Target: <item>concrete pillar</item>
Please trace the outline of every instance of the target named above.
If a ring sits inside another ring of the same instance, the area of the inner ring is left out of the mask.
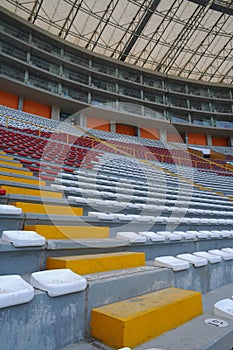
[[[167,130],[165,129],[159,129],[159,138],[161,142],[167,142]]]
[[[115,121],[111,121],[110,124],[110,131],[112,132],[116,132],[116,125]]]
[[[80,113],[79,116],[79,123],[81,124],[78,124],[82,127],[86,127],[87,123],[87,118],[86,120],[87,117],[82,113]]]
[[[212,135],[208,134],[206,136],[207,140],[207,144],[208,146],[212,146]]]
[[[185,132],[185,144],[188,144],[188,132]]]
[[[233,147],[233,136],[231,136],[229,137],[230,147]]]
[[[60,119],[60,107],[56,106],[52,106],[51,109],[51,119],[54,120],[59,121]]]
[[[18,101],[18,110],[21,111],[23,110],[23,106],[24,98],[23,96],[19,96]]]

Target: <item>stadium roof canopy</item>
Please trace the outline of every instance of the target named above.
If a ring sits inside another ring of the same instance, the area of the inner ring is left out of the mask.
[[[231,84],[233,80],[233,0],[33,0],[1,0],[1,5],[32,23],[56,35],[80,46],[101,54],[110,57],[135,65],[166,74],[205,81]]]

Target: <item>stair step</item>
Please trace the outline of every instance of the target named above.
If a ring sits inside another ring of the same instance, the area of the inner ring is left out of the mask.
[[[103,226],[63,226],[41,225],[27,225],[23,227],[25,230],[34,231],[43,236],[47,239],[70,239],[93,238],[108,238],[109,236],[109,227]]]
[[[151,293],[92,309],[91,324],[92,332],[92,336],[105,344],[114,348],[129,347],[134,347],[140,344],[156,337],[163,333],[175,328],[192,319],[202,314],[202,297],[200,292],[197,292],[172,287]]]
[[[29,171],[20,169],[15,169],[11,167],[7,168],[9,167],[4,167],[0,166],[0,168],[1,172],[5,172],[11,174],[21,175],[28,176],[33,176],[33,173]]]
[[[6,190],[7,194],[19,194],[31,196],[45,197],[54,198],[62,198],[62,193],[51,191],[42,190],[38,189],[33,189],[25,187],[21,187],[6,185],[2,185],[1,187]]]
[[[65,215],[83,216],[83,210],[82,208],[66,206],[62,205],[57,205],[41,204],[37,203],[21,202],[16,202],[12,204],[19,208],[21,208],[26,214],[26,212],[44,214]]]
[[[0,180],[7,181],[12,181],[16,183],[31,184],[39,186],[45,186],[46,183],[43,181],[42,181],[35,179],[31,179],[26,177],[22,177],[12,176],[8,174],[2,174],[4,173],[0,174]]]
[[[118,253],[96,254],[74,256],[52,257],[47,259],[47,269],[68,268],[75,272],[79,274],[89,274],[107,271],[138,267],[141,266],[145,266],[145,253],[120,252]]]
[[[0,164],[1,166],[3,165],[12,166],[20,168],[23,168],[23,166],[21,163],[13,162],[9,161],[14,159],[11,157],[4,157],[4,159],[6,158],[7,160],[0,160]]]

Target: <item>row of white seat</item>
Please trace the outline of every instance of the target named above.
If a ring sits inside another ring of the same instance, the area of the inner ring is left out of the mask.
[[[193,180],[194,182],[206,187],[207,188],[211,188],[215,190],[216,191],[227,192],[232,193],[233,189],[232,181],[231,177],[226,176],[225,177],[223,173],[221,177],[217,174],[210,171],[200,171],[196,169],[193,169],[193,173],[190,173],[190,169],[186,167],[182,167],[182,173],[185,178]],[[178,169],[172,165],[168,165],[164,163],[163,167],[174,173],[177,173]]]
[[[69,269],[58,269],[54,270],[51,270],[35,272],[31,274],[29,282],[27,282],[19,275],[8,275],[0,276],[0,308],[3,308],[26,303],[30,302],[34,298],[35,290],[36,289],[47,292],[50,297],[55,297],[67,294],[79,292],[85,290],[87,286],[86,278],[75,273]]]
[[[188,269],[192,265],[195,267],[200,267],[205,266],[209,263],[212,264],[219,263],[223,260],[226,261],[233,260],[233,248],[229,247],[219,249],[212,249],[207,251],[199,251],[192,253],[177,254],[176,257],[172,256],[159,256],[154,259],[154,266],[161,267],[171,268],[175,272]]]
[[[113,211],[117,210],[119,212],[124,209],[130,210],[131,209],[138,210],[142,210],[145,212],[158,212],[167,211],[167,213],[175,213],[179,216],[188,213],[192,215],[205,214],[209,216],[213,216],[217,215],[221,217],[221,218],[200,218],[196,217],[184,218],[184,221],[192,223],[208,223],[217,224],[215,223],[224,224],[232,224],[231,218],[222,218],[224,216],[229,216],[229,212],[219,211],[215,215],[215,211],[199,209],[186,208],[187,203],[184,203],[184,207],[166,206],[153,204],[139,203],[133,203],[121,200],[111,200],[92,197],[94,192],[90,190],[83,191],[81,197],[78,189],[71,188],[70,191],[73,192],[78,192],[79,196],[68,195],[68,201],[77,203],[75,205],[88,205],[92,207],[101,207],[101,210],[111,209]],[[110,220],[114,219],[110,213],[100,212],[96,212],[95,216],[101,219]],[[123,214],[119,213],[119,215],[123,221],[131,220],[131,218],[122,216]],[[60,186],[55,188],[61,190],[70,190],[65,186],[58,185]],[[162,217],[158,219],[164,222],[168,222],[168,217]],[[138,220],[144,221],[143,215],[141,214],[142,218]],[[98,192],[98,197],[100,196],[101,192]],[[133,215],[131,214],[124,214],[127,215]],[[155,219],[149,218],[154,221]],[[174,220],[171,217],[170,220]]]
[[[95,212],[89,211],[88,216],[97,218],[99,220],[103,220],[110,221],[117,220],[125,222],[139,222],[150,223],[148,222],[155,223],[176,223],[178,222],[188,224],[206,224],[213,225],[211,224],[228,225],[233,225],[233,219],[221,219],[214,218],[184,217],[179,217],[178,214],[185,214],[182,212],[174,211],[178,216],[171,216],[166,217],[158,215],[154,216],[152,215],[141,215],[131,214],[113,213],[109,213]]]
[[[187,240],[206,239],[219,238],[217,239],[229,238],[229,239],[233,238],[233,230],[202,230],[198,231],[190,230],[185,231],[159,231],[155,232],[151,231],[127,232],[117,232],[115,239],[124,240],[132,244],[143,243],[150,241],[153,242],[163,242],[176,241]],[[46,239],[34,231],[12,230],[6,230],[2,232],[1,242],[6,243],[11,243],[15,247],[43,247],[46,243]]]
[[[90,178],[87,182],[87,178],[83,176],[78,176],[75,180],[75,175],[72,177],[69,176],[69,179],[63,178],[56,178],[54,183],[50,186],[57,189],[84,193],[90,194],[96,192],[97,195],[105,194],[116,197],[122,200],[128,200],[133,194],[136,199],[153,202],[160,202],[161,204],[161,199],[167,198],[166,202],[174,206],[174,199],[176,205],[183,205],[187,206],[187,199],[191,201],[197,205],[208,207],[217,208],[222,208],[226,207],[226,209],[232,206],[233,208],[233,203],[223,199],[219,199],[215,197],[215,199],[204,196],[193,196],[191,192],[189,197],[189,194],[183,191],[175,195],[173,190],[165,189],[158,187],[150,187],[135,185],[135,189],[129,188],[129,184],[126,182],[120,182],[108,180],[102,180],[102,184],[95,182],[99,181],[94,178]],[[116,192],[111,191],[116,185]],[[67,188],[63,187],[59,187],[59,185],[66,186]],[[105,192],[107,193],[100,193]]]
[[[198,231],[192,230],[185,231],[159,231],[155,232],[151,231],[127,232],[128,231],[122,232],[117,232],[116,239],[125,240],[132,244],[143,243],[148,242],[146,241],[159,242],[178,241],[185,240],[208,239],[216,238],[220,239],[225,238],[233,238],[233,230],[202,230]]]
[[[222,180],[218,182],[208,180],[209,173],[204,173],[207,177],[203,178],[190,173],[190,170],[188,175],[183,172],[182,176],[176,166],[168,170],[175,175],[168,175],[166,172],[166,183],[168,179],[175,184],[186,186],[190,188],[196,184],[197,186],[200,185],[204,186],[207,188],[211,188],[217,191],[224,191],[224,188]],[[135,176],[135,174],[132,175],[131,171],[126,172],[122,170],[122,167],[114,168],[108,167],[110,168],[102,170],[102,172],[110,172],[114,175],[120,172],[125,175],[130,176]],[[223,181],[228,184],[227,191],[230,195],[233,191],[231,180],[229,177],[225,176]],[[153,182],[156,177],[156,172],[155,174],[151,173],[152,174],[146,173],[145,176],[149,182]],[[160,181],[165,175],[165,173],[161,171],[160,176]],[[95,171],[96,170],[100,169],[99,165],[98,167],[94,167]],[[218,175],[211,173],[215,177],[219,176]],[[192,186],[192,182],[189,182],[190,180],[194,182]],[[161,165],[160,167],[166,168]]]
[[[131,159],[121,156],[121,158],[115,158],[115,155],[110,155],[107,157],[103,157],[102,164],[101,166],[101,160],[95,165],[96,169],[101,167],[106,170],[117,171],[121,167],[124,171],[123,163],[126,169],[133,171],[144,172],[147,176],[152,175],[157,170],[162,169],[166,172],[167,176],[170,172],[174,174],[178,174],[182,177],[192,178],[196,181],[206,174],[205,181],[210,180],[215,177],[218,181],[219,179],[218,175],[211,171],[207,171],[204,173],[199,171],[199,169],[193,168],[191,166],[184,166],[176,164],[164,163],[154,161],[150,161],[146,163],[139,159],[138,159],[133,163]],[[230,183],[230,179],[226,177],[226,181]],[[109,164],[108,165],[107,158],[110,163],[110,159],[112,164]],[[126,165],[128,163],[128,168]],[[122,163],[121,165],[120,160]]]
[[[202,202],[204,198],[208,202],[217,203],[221,205],[227,202],[225,199],[211,193],[197,190],[188,184],[187,188],[182,183],[181,187],[178,181],[178,188],[170,188],[162,183],[161,182],[161,176],[156,179],[155,177],[149,185],[139,181],[134,181],[133,179],[129,179],[131,184],[134,188],[142,191],[146,191],[149,186],[150,192],[154,190],[157,196],[164,196],[164,194],[169,194],[172,198],[177,198],[177,195],[174,194],[175,190],[179,195],[179,199],[186,199],[188,194],[193,196],[191,197],[200,198]],[[87,177],[88,179],[88,183],[92,182],[93,183],[100,182],[110,186],[113,185],[126,188],[129,187],[129,183],[126,179],[122,179],[116,176],[102,175],[103,174],[97,176],[91,172],[85,173],[77,171],[77,174],[75,175],[64,173],[60,173],[60,178],[70,179],[75,181],[77,180],[83,184],[87,183]],[[170,184],[174,187],[176,183],[176,179],[172,179]],[[228,204],[233,206],[233,203],[229,201]],[[183,195],[181,190],[185,191]]]
[[[212,188],[217,191],[220,191],[224,189],[223,183],[216,174],[202,173],[202,175],[197,175],[196,176],[197,172],[190,174],[190,169],[187,174],[187,172],[183,171],[182,172],[176,167],[172,167],[169,171],[175,175],[170,175],[166,173],[166,183],[170,183],[174,185],[179,184],[180,186],[182,179],[183,181],[182,187],[186,185],[188,187],[192,186],[192,184],[188,182],[189,179],[193,181],[194,184],[205,186],[207,188]],[[159,175],[161,181],[165,175],[165,173],[161,171],[159,172],[152,171],[150,172],[147,170],[145,174],[146,177],[149,182],[154,182]],[[233,190],[233,188],[230,177],[224,177],[224,184],[227,184],[227,191],[231,194]],[[120,167],[116,168],[112,167],[104,168],[105,172],[107,169],[113,174],[119,172]],[[124,170],[123,174],[127,174],[128,176],[132,175],[129,170],[127,173]],[[96,171],[100,166],[94,166]]]

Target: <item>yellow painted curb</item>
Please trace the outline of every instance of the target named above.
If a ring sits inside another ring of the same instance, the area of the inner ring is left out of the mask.
[[[13,166],[21,168],[23,168],[23,165],[20,163],[16,163],[8,161],[2,160],[0,160],[0,165],[4,165]],[[10,159],[13,160],[13,159],[14,158]],[[5,156],[4,158],[6,158]]]
[[[25,212],[44,214],[67,215],[74,216],[82,216],[83,214],[83,210],[82,208],[66,206],[64,205],[52,205],[40,203],[17,202],[16,202],[12,204],[19,208],[20,208]]]
[[[197,316],[202,315],[202,298],[201,293],[193,291],[174,288],[168,288],[159,291],[136,297],[93,309],[91,319],[92,336],[106,344],[114,348],[118,348],[126,346],[130,347],[134,347],[140,344],[158,336],[161,334],[177,327]]]
[[[85,255],[75,256],[53,257],[47,259],[47,269],[68,268],[76,273],[81,274],[88,274],[106,271],[116,270],[120,269],[137,267],[145,265],[145,253],[123,252],[118,253],[98,254]]]
[[[41,191],[38,189],[32,189],[25,187],[21,187],[6,185],[2,185],[1,187],[6,190],[7,194],[19,194],[31,196],[36,196],[44,198],[55,198],[59,199],[62,198],[62,193],[50,191]]]
[[[43,181],[27,178],[23,178],[15,176],[15,175],[13,176],[9,175],[5,175],[1,174],[0,176],[0,180],[7,181],[12,181],[16,183],[33,184],[39,186],[39,185],[44,186],[45,186],[46,183]]]
[[[31,225],[29,226],[25,226],[24,229],[27,230],[32,230],[43,236],[47,239],[74,239],[72,240],[79,239],[92,238],[96,239],[103,238],[108,238],[109,236],[109,227],[101,226],[102,227],[88,226],[63,226],[41,225]]]
[[[17,174],[27,176],[33,176],[33,173],[32,172],[19,169],[7,168],[0,166],[0,170],[1,172],[5,172],[9,174]],[[12,164],[11,165],[12,167]]]

